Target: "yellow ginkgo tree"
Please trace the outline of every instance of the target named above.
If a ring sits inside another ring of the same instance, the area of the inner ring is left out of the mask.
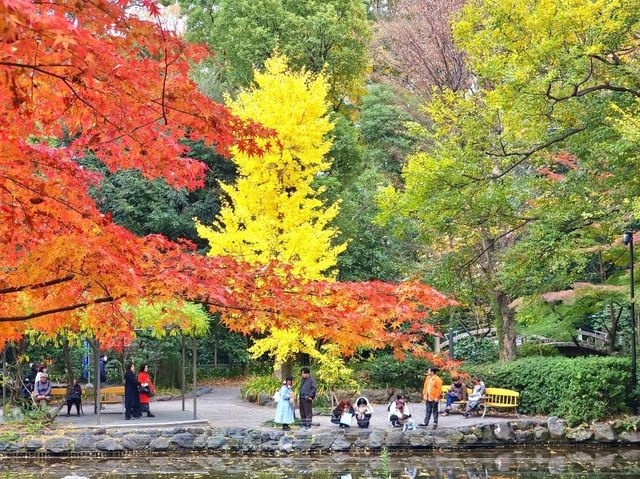
[[[209,255],[231,255],[253,264],[266,264],[272,261],[288,265],[295,276],[307,280],[333,280],[338,255],[346,249],[346,243],[334,244],[338,231],[328,225],[338,213],[339,203],[325,205],[320,198],[323,189],[313,187],[314,179],[330,167],[330,162],[326,157],[332,143],[329,135],[334,126],[328,118],[327,83],[323,75],[314,75],[306,71],[290,71],[286,57],[276,53],[266,62],[264,71],[254,71],[255,86],[239,93],[236,99],[226,101],[234,114],[244,119],[256,121],[275,132],[275,137],[262,140],[270,146],[263,156],[252,156],[236,150],[232,153],[239,175],[236,184],[223,184],[222,188],[229,197],[211,226],[197,225],[198,234],[210,243]],[[266,331],[267,337],[256,342],[252,352],[257,355],[268,353],[280,365],[299,352],[307,353],[317,358],[316,341],[312,336],[300,334],[295,325],[295,318],[291,318],[291,329]]]

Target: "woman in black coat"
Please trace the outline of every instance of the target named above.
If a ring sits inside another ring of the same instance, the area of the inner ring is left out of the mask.
[[[66,417],[69,417],[71,411],[72,405],[75,405],[78,417],[80,416],[82,393],[81,387],[78,383],[76,378],[74,378],[73,383],[69,391],[69,394],[66,399],[67,411]]]
[[[128,363],[124,378],[125,386],[125,419],[129,421],[132,417],[137,418],[141,417],[139,397],[138,386],[139,384],[134,371],[134,363]]]

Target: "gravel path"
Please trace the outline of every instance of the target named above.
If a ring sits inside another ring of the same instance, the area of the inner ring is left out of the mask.
[[[239,387],[216,387],[214,391],[199,398],[198,403],[198,415],[208,420],[213,426],[220,427],[226,426],[251,427],[262,426],[265,422],[273,419],[275,411],[273,407],[264,407],[242,400]],[[458,427],[480,423],[486,424],[504,422],[513,420],[514,416],[504,417],[495,417],[487,416],[483,419],[479,417],[466,419],[460,414],[452,414],[446,417],[439,417],[439,428]],[[371,422],[371,427],[391,428],[387,417],[386,405],[373,404],[374,411]],[[415,404],[410,404],[413,419],[416,424],[420,423],[424,420],[425,407],[423,403]],[[320,428],[335,428],[336,426],[330,423],[330,416],[314,416],[314,423],[318,423]],[[296,416],[300,412],[296,410]]]
[[[243,428],[264,427],[266,422],[273,419],[275,411],[273,407],[261,406],[242,400],[239,386],[217,386],[209,393],[199,397],[197,403],[197,419],[203,423],[207,422],[216,427],[239,427]],[[193,421],[192,407],[193,399],[187,398],[185,404],[186,411],[182,411],[181,400],[162,401],[152,402],[151,408],[156,417],[152,418],[144,417],[134,421],[124,421],[121,405],[108,405],[101,414],[100,424],[107,427],[124,426],[134,427],[159,426]],[[504,422],[515,419],[513,415],[500,417],[488,416],[483,419],[476,417],[465,420],[461,414],[453,414],[439,419],[439,428],[458,427],[480,423],[487,424]],[[62,415],[56,420],[57,424],[72,427],[88,427],[97,425],[92,405],[85,405],[85,415],[66,417]],[[371,428],[391,428],[387,418],[386,405],[373,404],[374,411],[371,421]],[[424,404],[410,404],[414,421],[418,425],[424,418]],[[329,416],[314,416],[314,429],[335,428],[330,422]],[[300,414],[296,409],[296,415]]]

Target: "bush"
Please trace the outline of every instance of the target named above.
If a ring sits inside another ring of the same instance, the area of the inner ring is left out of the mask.
[[[606,357],[566,358],[562,357],[529,357],[510,362],[481,365],[470,365],[463,368],[469,375],[482,377],[487,387],[500,387],[520,391],[519,411],[525,414],[555,415],[565,418],[570,425],[593,420],[598,420],[627,411],[630,394],[630,362],[629,358]]]
[[[468,363],[473,364],[478,364],[485,363],[497,360],[498,356],[498,344],[493,340],[469,336],[457,341],[454,345],[454,353],[455,359],[463,360]]]
[[[248,378],[241,388],[241,393],[246,400],[256,401],[261,393],[265,393],[271,397],[276,391],[280,389],[282,383],[274,375],[272,371],[264,374],[254,375]],[[317,389],[316,398],[314,402],[314,408],[319,408],[330,407],[333,403],[332,401],[335,390],[331,389],[330,385],[319,379],[316,374]],[[299,396],[300,386],[301,382],[299,377],[294,377],[293,386],[296,396]],[[301,366],[294,366],[293,371],[300,370]],[[355,391],[348,390],[347,393],[354,393]],[[314,375],[313,369],[311,374]]]
[[[282,382],[272,374],[265,374],[252,376],[242,385],[241,393],[244,398],[254,401],[256,401],[260,394],[263,392],[267,394],[271,397],[275,394],[276,391],[280,389]]]
[[[541,356],[548,357],[559,356],[560,354],[559,350],[554,346],[548,344],[540,343],[525,343],[520,346],[517,353],[518,357],[521,358],[532,356]]]
[[[382,353],[369,360],[356,363],[352,361],[350,365],[357,369],[362,380],[369,388],[385,388],[406,389],[410,388],[421,390],[427,370],[431,365],[427,360],[407,355],[404,361],[400,361],[391,354],[387,353]]]

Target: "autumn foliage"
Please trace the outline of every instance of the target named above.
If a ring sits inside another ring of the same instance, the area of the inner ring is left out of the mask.
[[[190,158],[181,138],[200,140],[226,154],[231,147],[247,154],[262,155],[257,139],[271,133],[252,122],[240,119],[199,93],[187,74],[190,65],[208,54],[201,46],[187,45],[157,22],[137,19],[128,1],[31,2],[24,0],[0,0],[0,340],[18,339],[27,327],[51,334],[64,328],[94,336],[105,346],[121,344],[132,336],[132,317],[122,305],[146,301],[183,300],[199,301],[220,312],[229,327],[245,333],[269,327],[283,327],[280,317],[297,317],[301,332],[309,330],[336,343],[347,354],[360,345],[375,347],[391,345],[408,350],[433,329],[424,321],[425,313],[445,306],[449,301],[426,285],[414,284],[300,282],[288,274],[273,274],[275,265],[252,267],[227,257],[204,257],[194,254],[191,244],[176,244],[156,235],[141,238],[111,222],[110,214],[102,215],[86,191],[99,180],[97,175],[82,168],[80,160],[89,150],[111,170],[136,168],[149,178],[163,177],[172,186],[194,189],[202,185],[205,165]],[[155,19],[156,5],[146,0],[145,6]],[[345,323],[354,334],[340,334]]]

